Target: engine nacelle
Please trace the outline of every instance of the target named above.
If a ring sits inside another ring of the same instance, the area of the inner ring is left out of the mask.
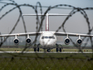
[[[31,43],[31,39],[29,38],[27,38],[26,41],[27,44],[30,44]]]
[[[80,45],[82,44],[82,39],[77,39],[77,44]]]
[[[70,42],[70,39],[68,38],[67,37],[64,41],[64,42],[67,46]]]
[[[18,39],[14,39],[14,42],[17,46],[19,44],[19,40]]]

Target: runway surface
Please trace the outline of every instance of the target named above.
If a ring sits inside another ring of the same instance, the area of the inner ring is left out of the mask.
[[[48,53],[93,53],[93,52],[45,52]],[[21,53],[23,52],[21,51],[0,51],[0,53]],[[29,51],[25,51],[23,53],[46,53],[44,52],[39,52]]]

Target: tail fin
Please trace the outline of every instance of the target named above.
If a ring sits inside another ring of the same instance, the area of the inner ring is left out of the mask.
[[[49,16],[47,12],[46,16],[46,20],[45,27],[45,31],[49,31]]]

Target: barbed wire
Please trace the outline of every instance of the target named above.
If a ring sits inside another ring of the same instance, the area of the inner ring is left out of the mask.
[[[54,5],[56,6],[50,7],[48,8],[45,13],[49,11],[49,10],[59,6],[66,6],[74,8],[73,9],[69,14],[62,24],[63,25],[59,26],[59,28],[55,31],[58,32],[62,27],[63,29],[63,31],[66,32],[64,28],[64,26],[66,22],[71,16],[77,12],[80,12],[84,17],[85,18],[88,25],[88,32],[89,30],[88,34],[90,34],[91,30],[90,27],[90,23],[87,15],[85,11],[83,10],[86,9],[91,9],[92,11],[93,8],[87,8],[81,9],[83,8],[77,8],[73,6],[64,4],[60,4],[58,5]],[[75,42],[74,45],[75,47]],[[74,10],[75,10],[75,11],[74,12]],[[85,36],[85,38],[86,38],[86,37]],[[83,40],[84,40],[84,39],[83,38]],[[92,44],[92,43],[91,42],[91,44]]]
[[[88,31],[90,31],[86,34],[91,34],[92,29],[90,28],[90,24],[89,19],[85,11],[83,10],[85,9],[89,9],[93,10],[93,8],[87,8],[81,9],[83,8],[77,8],[70,5],[63,5],[59,4],[61,5],[57,5],[51,8],[54,8],[60,6],[66,6],[74,8],[73,9],[69,14],[62,24],[63,25],[59,26],[59,28],[55,31],[58,32],[62,27],[63,29],[63,30],[66,34],[66,31],[64,27],[64,26],[66,22],[71,16],[77,12],[80,12],[84,17],[85,18],[88,25]],[[83,52],[80,47],[82,45],[78,46],[73,42],[71,38],[70,39],[74,46],[78,48],[80,52],[82,52],[83,54]],[[92,38],[92,36],[90,40],[91,40],[91,47],[93,48],[92,42],[93,44]],[[85,38],[87,37],[83,38],[84,41]],[[88,41],[84,44],[87,45],[85,44],[89,41],[87,40]],[[88,57],[85,55],[84,53],[85,57]],[[50,11],[50,8],[49,9]],[[93,51],[93,50],[92,49],[92,51]],[[89,60],[89,57],[88,58]]]
[[[12,59],[8,61],[4,66],[2,70],[4,70],[10,63],[8,62],[13,62],[13,61],[15,58],[16,57],[18,58],[19,57],[18,61],[19,60],[24,63],[21,63],[24,64],[26,66],[30,66],[34,67],[35,70],[36,68],[37,67],[33,65],[36,64],[33,62],[33,58],[40,66],[38,67],[42,67],[42,64],[40,64],[41,62],[39,61],[39,59],[44,61],[42,62],[45,62],[47,67],[49,66],[49,62],[53,63],[51,67],[53,66],[57,67],[55,66],[58,66],[57,69],[61,69],[60,68],[62,65],[65,69],[69,69],[67,67],[69,67],[69,64],[72,63],[72,60],[77,63],[75,67],[71,66],[72,68],[72,70],[76,69],[74,68],[78,66],[79,67],[79,62],[82,62],[86,63],[88,59],[89,62],[89,60],[93,60],[93,42],[92,37],[83,37],[82,41],[85,41],[86,40],[85,44],[83,45],[85,46],[78,45],[69,37],[73,45],[73,46],[77,48],[79,52],[81,52],[86,59],[86,60],[81,59],[80,61],[77,59],[78,60],[72,59],[68,59],[76,55],[76,53],[72,54],[68,55],[70,56],[60,57],[56,57],[52,56],[45,53],[41,56],[39,56],[37,52],[35,53],[36,57],[31,56],[29,57],[26,56],[26,57],[22,56],[22,55],[27,49],[28,48],[35,44],[36,44],[38,36],[38,32],[43,31],[43,24],[46,14],[53,9],[60,8],[60,9],[64,9],[66,6],[66,9],[70,9],[71,10],[69,14],[61,24],[55,31],[56,32],[60,32],[58,31],[62,29],[66,34],[66,32],[65,25],[68,23],[66,23],[72,16],[73,18],[73,15],[79,12],[84,18],[86,22],[88,28],[88,32],[86,34],[90,35],[93,30],[93,26],[92,29],[90,25],[91,25],[91,24],[89,20],[89,18],[86,12],[86,10],[93,10],[93,7],[89,7],[83,8],[77,7],[70,5],[64,4],[60,4],[52,6],[42,6],[40,2],[37,2],[36,5],[26,4],[19,4],[17,3],[13,0],[0,0],[0,4],[2,4],[1,8],[0,9],[0,13],[8,6],[13,6],[12,8],[7,11],[3,14],[1,14],[0,19],[1,20],[8,14],[12,12],[13,10],[18,9],[19,15],[16,22],[15,23],[13,27],[9,33],[10,34],[12,34],[14,30],[15,30],[17,26],[21,19],[22,21],[22,22],[25,34],[27,31],[27,29],[25,21],[23,15],[22,17],[23,12],[21,8],[22,7],[28,7],[34,10],[34,11],[36,15],[36,31],[37,33],[33,42],[29,45],[25,44],[25,46],[23,50],[22,50],[20,54],[16,54],[8,53],[2,50],[3,52],[7,54],[12,55],[12,57],[8,56],[10,57],[7,57]],[[82,48],[83,50],[87,45],[90,40],[91,44],[92,52],[92,57],[90,57],[84,53],[83,52]],[[4,39],[5,40],[1,42],[0,47],[2,47],[2,46],[6,41],[9,37],[7,37]],[[27,62],[30,62],[32,65],[28,64],[30,65],[25,64],[24,60],[25,59],[27,59]],[[48,8],[44,11],[43,12],[43,7],[47,7]],[[6,58],[7,56],[5,57],[0,54],[0,56],[4,58],[4,59],[8,59]],[[39,18],[38,14],[40,10],[40,14],[42,14]],[[60,64],[59,67],[56,63],[56,62]],[[84,64],[80,66],[81,69],[84,65]],[[66,65],[62,63],[66,63],[67,62],[69,63],[67,64]],[[18,70],[22,68],[22,65],[21,66]],[[60,60],[63,60],[61,64]],[[17,63],[13,64],[13,66],[17,65],[15,64]],[[46,58],[47,59],[49,60],[47,62]],[[11,69],[14,67],[9,68]],[[26,36],[25,36],[26,38],[28,37]],[[47,55],[49,56],[47,57],[46,55]],[[91,64],[93,64],[92,61]],[[47,42],[48,43],[50,40]],[[59,45],[62,46],[64,45]],[[71,60],[70,62],[68,61]],[[85,65],[86,66],[87,68],[87,65]],[[20,55],[21,53],[21,57]],[[22,58],[24,57],[24,59]],[[9,2],[6,2],[7,1]],[[58,60],[55,60],[56,59]],[[66,62],[65,61],[66,59]]]
[[[42,30],[43,21],[44,21],[46,13],[47,13],[51,10],[55,8],[61,7],[65,7],[72,8],[71,12],[69,14],[63,22],[58,28],[55,32],[57,32],[62,28],[65,33],[66,31],[64,27],[66,23],[69,19],[71,17],[76,13],[78,12],[82,13],[80,14],[83,15],[83,16],[86,20],[88,27],[88,33],[86,34],[91,34],[92,30],[93,30],[90,26],[89,18],[88,17],[86,12],[84,11],[87,10],[93,10],[93,7],[80,8],[72,6],[72,5],[63,4],[59,4],[54,6],[49,6],[45,12],[44,11],[44,15],[41,16],[41,20],[39,19],[38,12],[38,8],[37,10],[38,6],[38,4],[40,9],[41,15],[43,13],[42,10],[42,6],[40,2],[37,2],[36,5],[37,6],[35,6],[28,4],[18,4],[13,0],[6,0],[11,2],[13,3],[2,2],[5,0],[0,0],[0,3],[5,4],[0,8],[0,12],[6,7],[10,5],[12,6],[16,6],[14,7],[8,11],[3,14],[2,15],[0,18],[0,20],[4,18],[2,17],[4,17],[15,9],[18,9],[20,14],[14,26],[10,32],[9,34],[10,34],[14,31],[20,20],[21,18],[23,23],[25,34],[27,32],[26,25],[24,19],[25,18],[21,15],[23,14],[21,8],[21,7],[26,6],[31,8],[35,11],[36,15],[36,32],[40,32],[38,31]],[[30,46],[34,44],[35,43],[36,43],[38,35],[39,34],[37,34],[34,41],[33,42]],[[9,38],[7,36],[6,38],[2,43],[1,41],[0,48],[2,46],[4,42]],[[91,45],[93,49],[93,43],[92,45],[93,42],[91,37],[90,36]],[[88,37],[84,46],[86,46],[88,41],[89,41],[89,39]],[[78,47],[72,40],[70,37],[72,43],[73,43],[74,46]],[[23,52],[28,48],[26,45],[24,49],[22,52]],[[83,40],[84,41],[86,37],[84,37]],[[39,24],[39,28],[38,26]]]

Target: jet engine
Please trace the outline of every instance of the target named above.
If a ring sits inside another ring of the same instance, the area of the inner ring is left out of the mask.
[[[82,40],[79,34],[79,40],[78,38],[76,42],[79,46],[80,45],[82,44]]]
[[[64,41],[64,42],[67,46],[70,42],[70,39],[68,38],[67,37]]]
[[[82,44],[82,39],[77,39],[77,44],[80,45]]]
[[[31,39],[29,38],[27,38],[26,41],[27,44],[30,44],[31,43]]]
[[[26,43],[29,44],[31,43],[31,39],[29,37],[29,33],[27,36]]]
[[[17,46],[19,44],[19,40],[16,38],[15,40],[14,38],[14,42]]]

